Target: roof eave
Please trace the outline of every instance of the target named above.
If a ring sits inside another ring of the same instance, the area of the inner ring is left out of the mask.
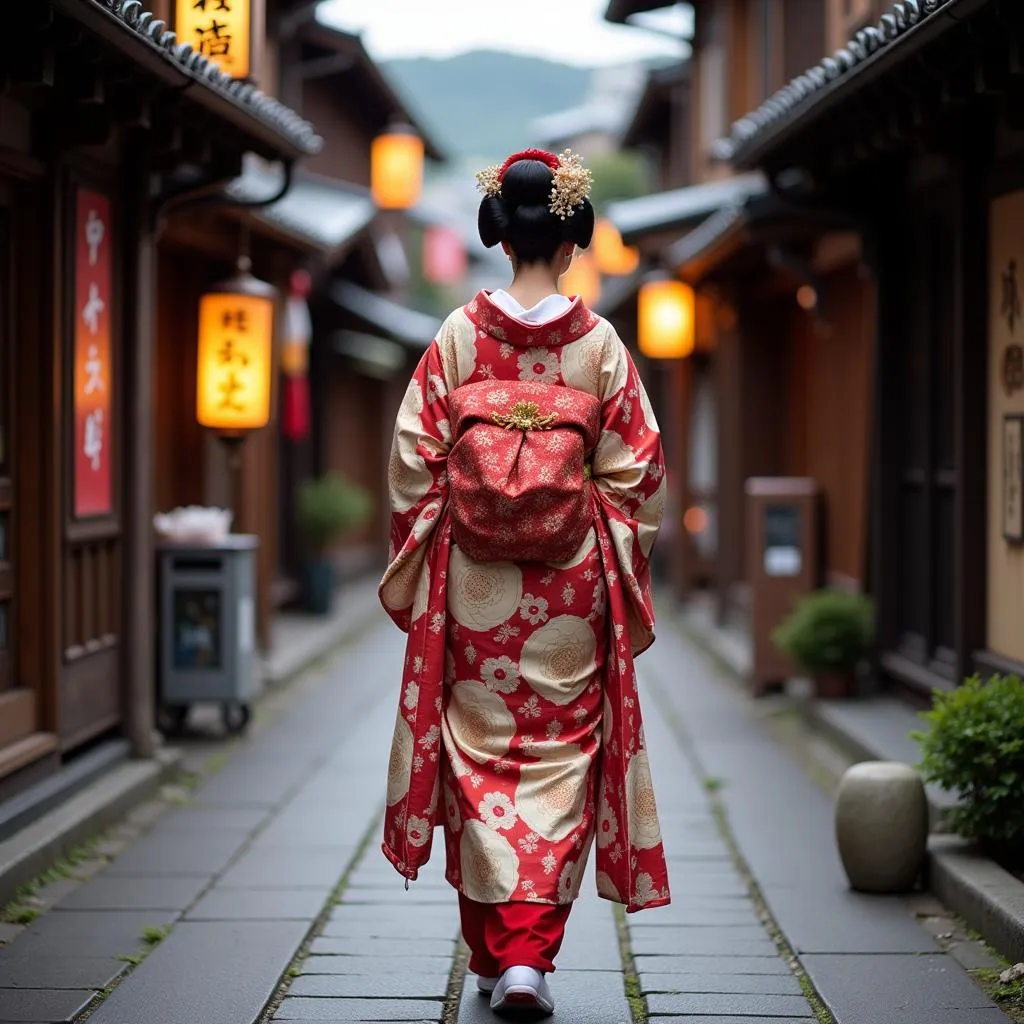
[[[52,0],[56,8],[114,47],[124,52],[167,84],[189,92],[189,96],[216,116],[237,128],[265,154],[292,161],[321,152],[323,142],[311,125],[293,111],[248,84],[231,80],[186,44],[179,44],[175,34],[150,12],[126,0]]]
[[[610,0],[604,15],[604,20],[617,24],[626,24],[628,18],[635,14],[648,12],[666,7],[672,6],[675,0]]]
[[[840,58],[853,59],[848,52],[856,40],[795,80],[733,126],[730,149],[730,162],[739,170],[749,170],[767,164],[787,145],[818,123],[856,91],[863,88],[983,7],[990,0],[944,0],[943,6],[926,14],[916,23],[884,42],[877,27],[863,31],[879,48],[843,72]],[[835,76],[800,97],[799,91],[813,85],[812,75],[827,78],[826,64]],[[898,25],[894,15],[886,14],[881,25]],[[756,123],[758,119],[765,121],[760,127]]]

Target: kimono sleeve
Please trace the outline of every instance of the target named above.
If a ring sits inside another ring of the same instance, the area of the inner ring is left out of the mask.
[[[615,549],[619,579],[609,580],[610,585],[620,584],[625,588],[629,613],[629,631],[635,656],[653,643],[655,618],[651,590],[650,557],[661,526],[665,506],[666,476],[661,437],[656,417],[636,367],[626,347],[609,326],[601,371],[602,430],[593,458],[593,480]]]
[[[430,586],[430,544],[447,501],[447,456],[451,446],[451,433],[448,415],[448,388],[438,345],[435,340],[423,356],[409,384],[398,414],[388,468],[388,481],[391,509],[389,564],[379,589],[380,602],[398,626],[407,633],[421,603],[425,609]]]

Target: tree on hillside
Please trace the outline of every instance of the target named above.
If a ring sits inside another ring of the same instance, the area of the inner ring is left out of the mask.
[[[636,198],[646,194],[649,190],[647,167],[643,157],[638,153],[630,151],[621,151],[595,158],[589,163],[594,178],[591,199],[598,214],[602,213],[608,204],[615,201]]]

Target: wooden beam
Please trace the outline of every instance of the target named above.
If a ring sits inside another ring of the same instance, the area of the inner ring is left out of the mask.
[[[124,546],[123,569],[125,624],[122,652],[122,671],[126,684],[126,730],[135,758],[154,757],[155,688],[153,651],[156,633],[153,596],[155,589],[152,537],[152,460],[154,423],[152,393],[154,363],[156,307],[156,247],[150,219],[148,183],[151,171],[145,135],[129,139],[122,178],[123,242],[126,273],[124,297],[123,350],[125,408],[124,467]]]
[[[103,105],[92,103],[75,103],[61,108],[53,114],[49,122],[51,140],[60,147],[70,149],[105,145],[113,135],[114,123],[110,110]]]

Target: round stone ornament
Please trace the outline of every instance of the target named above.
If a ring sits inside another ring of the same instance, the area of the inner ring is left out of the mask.
[[[910,766],[897,762],[871,761],[852,766],[842,777],[837,795],[835,810],[835,834],[840,857],[852,889],[868,893],[901,893],[913,889],[921,872],[926,852],[929,824],[928,804],[923,784],[918,772]]]

